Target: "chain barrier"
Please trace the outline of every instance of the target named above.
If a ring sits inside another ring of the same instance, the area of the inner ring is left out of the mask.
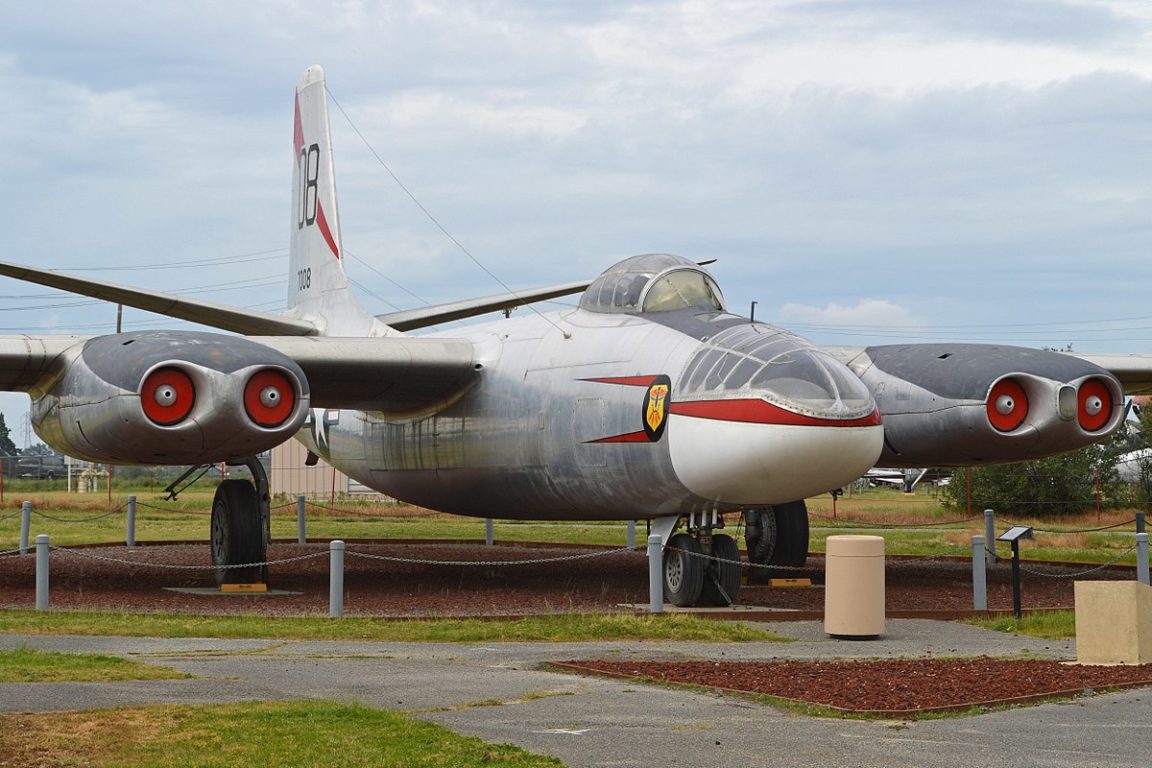
[[[1038,533],[1053,534],[1075,534],[1097,532],[1109,530],[1135,524],[1136,518],[1128,520],[1112,525],[1094,528],[1073,530],[1053,529],[1042,529],[1031,526],[1034,532]],[[1003,522],[1010,526],[1023,525],[1004,518]]]
[[[971,554],[971,548],[958,548],[934,554],[903,558],[903,561],[933,561],[945,558],[964,557],[969,557]]]
[[[897,529],[914,529],[957,525],[963,523],[982,518],[981,516],[972,516],[956,520],[927,523],[898,524],[890,523],[875,523],[864,521],[857,521],[844,518],[835,518],[809,513],[809,517],[840,522],[851,523],[840,527],[847,528]]]
[[[210,510],[201,510],[181,509],[154,505],[137,500],[137,508],[144,508],[167,512],[195,515],[205,515],[210,514]]]
[[[482,560],[474,561],[436,560],[378,555],[347,550],[345,555],[360,557],[365,559],[412,564],[474,567],[479,566],[513,566],[528,565],[585,560],[623,553],[635,553],[639,550],[634,550],[623,548],[547,558],[536,558],[521,560],[504,560],[500,561]]]
[[[14,519],[18,517],[22,514],[22,510],[18,510],[8,515],[0,515],[0,522],[11,519]]]
[[[679,551],[691,557],[722,563],[736,564],[742,566],[746,565],[751,568],[758,568],[775,570],[794,571],[798,572],[811,570],[805,566],[791,566],[768,564],[756,563],[751,561],[737,560],[736,561],[707,554],[700,552],[692,552],[676,549]]]
[[[1052,573],[1040,571],[1022,566],[1020,568],[1021,572],[1036,576],[1050,578],[1074,578],[1098,572],[1103,570],[1113,565],[1133,553],[1137,549],[1137,545],[1133,544],[1129,549],[1107,562],[1095,567],[1085,570],[1073,573]]]
[[[38,517],[55,522],[62,523],[85,523],[105,519],[119,514],[124,511],[126,505],[120,505],[122,506],[112,511],[85,518],[78,518],[74,519],[68,518],[62,518],[48,515],[33,509],[32,514]]]
[[[19,548],[10,550],[0,551],[0,557],[4,556],[13,555],[17,555],[21,554],[21,550]],[[30,546],[29,549],[33,549]]]
[[[192,570],[209,571],[250,568],[284,564],[329,556],[328,550],[288,558],[251,563],[222,565],[182,565],[136,561],[127,559],[104,556],[62,547],[50,546],[52,551],[87,559],[118,564],[169,570]]]

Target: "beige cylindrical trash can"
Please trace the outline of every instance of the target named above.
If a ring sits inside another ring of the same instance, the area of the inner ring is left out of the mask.
[[[885,628],[885,581],[884,538],[877,536],[851,535],[829,536],[826,541],[825,600],[825,632],[830,635],[850,639],[873,639],[882,634]]]

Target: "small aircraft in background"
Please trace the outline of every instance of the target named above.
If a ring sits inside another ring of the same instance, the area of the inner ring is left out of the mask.
[[[0,274],[203,324],[228,333],[156,330],[89,337],[41,335],[0,336],[0,388],[29,393],[33,426],[44,442],[74,457],[116,464],[232,464],[249,466],[253,478],[221,481],[212,508],[211,551],[216,566],[264,562],[268,539],[268,481],[255,456],[292,437],[367,487],[424,507],[476,517],[569,520],[647,520],[665,542],[665,594],[678,605],[731,603],[740,589],[740,550],[725,526],[742,517],[749,560],[762,565],[802,566],[808,551],[807,497],[847,485],[873,467],[949,466],[1023,460],[1078,448],[1107,437],[1124,419],[1124,393],[1152,389],[1152,364],[1140,357],[1112,357],[1096,361],[1048,351],[967,344],[820,349],[788,331],[729,312],[718,284],[701,265],[676,255],[648,254],[624,259],[593,280],[373,316],[354,296],[345,275],[323,70],[312,66],[297,85],[292,155],[294,168],[287,313],[277,315],[3,263]],[[578,307],[412,336],[409,332],[579,292]],[[219,569],[219,579],[258,580],[258,569]]]

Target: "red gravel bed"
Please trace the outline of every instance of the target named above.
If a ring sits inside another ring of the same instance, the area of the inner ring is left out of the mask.
[[[897,659],[853,661],[688,662],[583,660],[555,663],[557,667],[613,676],[647,679],[769,696],[833,708],[841,712],[897,717],[1074,696],[1112,688],[1152,685],[1152,664],[1133,666],[1084,666],[1049,660],[978,658]]]

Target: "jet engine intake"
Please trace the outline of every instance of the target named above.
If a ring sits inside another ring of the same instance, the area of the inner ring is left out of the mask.
[[[33,403],[32,416],[37,433],[48,443],[69,455],[94,461],[124,463],[190,464],[237,460],[268,450],[298,432],[308,414],[309,392],[306,376],[295,362],[279,352],[243,338],[211,333],[165,331],[109,335],[86,340],[71,351],[60,376],[48,392]]]

